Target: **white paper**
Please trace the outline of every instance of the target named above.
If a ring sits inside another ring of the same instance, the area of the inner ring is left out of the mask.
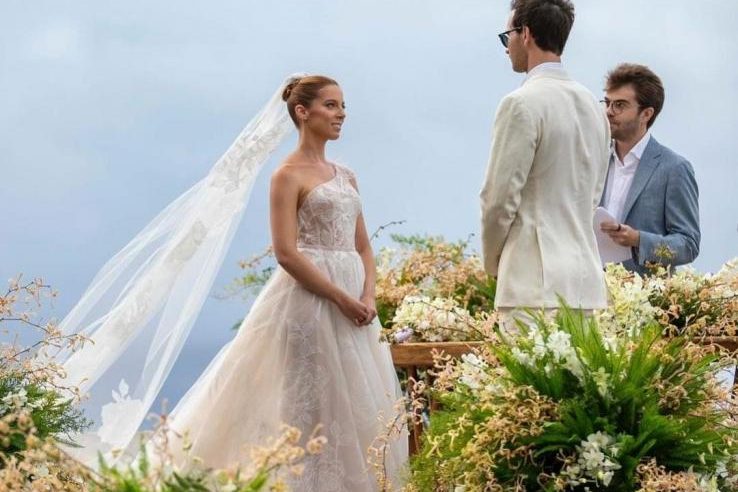
[[[598,207],[595,211],[593,225],[601,260],[603,266],[607,263],[618,263],[632,258],[631,248],[619,245],[612,240],[609,235],[600,229],[600,223],[608,221],[618,223],[618,220],[611,215],[608,210],[602,207]]]

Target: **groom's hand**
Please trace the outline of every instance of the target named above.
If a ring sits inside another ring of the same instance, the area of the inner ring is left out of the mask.
[[[600,225],[601,230],[609,235],[610,238],[618,245],[626,247],[639,247],[640,235],[639,231],[625,224],[608,221],[604,221]]]

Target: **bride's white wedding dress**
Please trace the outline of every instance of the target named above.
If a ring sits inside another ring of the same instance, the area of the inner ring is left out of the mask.
[[[395,415],[394,405],[401,395],[388,346],[379,342],[380,326],[376,320],[369,326],[357,327],[331,302],[306,290],[282,268],[277,269],[257,299],[234,340],[223,349],[172,412],[170,424],[178,432],[187,432],[192,445],[191,454],[202,459],[207,466],[224,467],[249,461],[244,445],[263,444],[267,438],[278,436],[282,422],[302,429],[305,440],[319,423],[328,441],[322,454],[306,457],[304,474],[289,484],[294,491],[346,491],[355,492],[376,490],[375,478],[367,462],[368,448],[383,429],[379,416],[389,420]],[[311,190],[298,210],[298,248],[334,283],[356,298],[362,294],[365,273],[361,259],[355,248],[356,221],[361,211],[360,197],[350,182],[351,170],[337,165],[335,177]],[[405,435],[393,441],[387,457],[387,470],[394,477],[407,458],[407,439]]]

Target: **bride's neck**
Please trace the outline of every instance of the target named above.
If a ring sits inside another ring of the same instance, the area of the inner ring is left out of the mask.
[[[304,158],[310,161],[322,163],[326,162],[325,153],[326,140],[317,138],[315,136],[305,133],[301,133],[298,144],[297,152]]]

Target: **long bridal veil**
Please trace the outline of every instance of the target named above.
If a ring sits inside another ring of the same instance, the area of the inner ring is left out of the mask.
[[[102,267],[78,303],[59,325],[64,335],[80,334],[91,340],[75,351],[68,349],[56,356],[65,371],[64,385],[78,387],[88,398],[84,403],[85,413],[94,423],[89,431],[70,437],[83,447],[67,449],[77,458],[94,467],[99,452],[109,460],[130,446],[179,354],[209,292],[238,225],[257,175],[270,155],[293,127],[281,95],[287,83],[305,74],[295,74],[286,79],[261,111],[254,117],[204,178],[170,204],[128,244]]]

